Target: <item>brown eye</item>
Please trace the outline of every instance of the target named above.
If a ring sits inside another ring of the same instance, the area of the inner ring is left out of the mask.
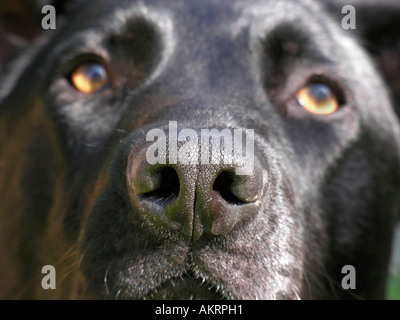
[[[305,109],[309,112],[319,115],[327,115],[335,113],[339,108],[340,104],[338,99],[332,89],[328,85],[321,83],[313,83],[304,87],[299,91],[296,96],[298,103]]]
[[[101,63],[91,62],[89,63],[85,63],[81,65],[74,70],[71,75],[71,81],[72,83],[78,91],[88,94],[96,92],[108,85],[110,81],[110,78],[105,67]]]

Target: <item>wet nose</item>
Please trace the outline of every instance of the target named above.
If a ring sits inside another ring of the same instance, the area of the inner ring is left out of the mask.
[[[152,232],[172,238],[178,234],[184,236],[188,239],[199,239],[203,234],[214,235],[225,235],[230,233],[233,229],[259,212],[259,200],[266,176],[256,158],[253,163],[243,163],[243,159],[234,159],[228,164],[221,163],[205,164],[198,163],[184,164],[177,163],[173,164],[150,164],[146,157],[146,146],[129,154],[126,174],[131,203],[134,211],[141,217],[145,224]],[[252,165],[250,173],[239,175],[238,171],[248,165]],[[194,154],[198,150],[193,150]]]

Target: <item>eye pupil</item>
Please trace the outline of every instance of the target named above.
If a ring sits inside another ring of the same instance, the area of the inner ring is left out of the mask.
[[[104,67],[100,66],[102,65],[94,64],[88,64],[83,70],[83,71],[89,79],[90,79],[94,82],[101,81],[106,78],[106,73]]]
[[[98,63],[93,62],[89,63],[84,63],[74,70],[71,76],[71,81],[77,90],[83,93],[93,93],[103,88],[107,85],[109,81],[109,77],[105,67]]]
[[[316,84],[313,84],[309,86],[309,94],[317,101],[324,101],[332,97],[332,93],[329,87],[323,84],[318,84],[320,83]]]

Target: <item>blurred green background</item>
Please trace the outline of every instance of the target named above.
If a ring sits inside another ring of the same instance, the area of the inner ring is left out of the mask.
[[[400,300],[400,276],[398,275],[394,277],[393,276],[389,283],[388,290],[388,294],[387,298],[390,300]],[[399,270],[398,271],[399,273]]]
[[[400,300],[400,227],[398,227],[397,230],[397,235],[394,244],[393,258],[393,263],[391,269],[391,275],[388,286],[387,294],[387,298],[390,300]]]

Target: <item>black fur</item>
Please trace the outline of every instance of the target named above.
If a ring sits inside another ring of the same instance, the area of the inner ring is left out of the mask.
[[[341,1],[330,1],[329,8],[310,0],[270,0],[135,1],[87,0],[58,7],[57,29],[38,32],[33,36],[17,31],[29,45],[16,48],[15,42],[4,41],[0,102],[0,298],[73,298],[132,299],[154,298],[301,299],[384,298],[393,233],[398,216],[399,158],[399,125],[395,115],[394,75],[378,68],[382,50],[388,50],[398,60],[398,50],[374,46],[374,38],[366,30],[374,24],[363,17],[380,4],[356,5],[360,21],[357,32],[343,30],[340,25]],[[179,128],[255,129],[255,175],[242,179],[232,175],[232,167],[217,165],[176,165],[151,167],[145,164],[143,153],[149,145],[144,139],[151,128],[161,128],[168,133],[168,121],[177,121]],[[342,103],[341,109],[331,116],[315,116],[300,108],[293,96],[312,79],[318,79],[334,87]],[[112,85],[94,94],[88,95],[78,92],[68,79],[71,71],[85,59],[105,61],[114,80]],[[54,265],[57,271],[57,290],[43,290],[40,284],[42,265]],[[356,290],[343,290],[341,268],[353,264],[357,273]],[[9,16],[23,11],[3,9],[3,37],[8,39],[14,27]],[[385,11],[395,24],[394,2],[385,2]],[[147,184],[165,184],[163,194],[157,195]],[[372,49],[377,65],[366,49]],[[21,53],[10,64],[14,52]],[[258,197],[255,202],[246,199],[252,196]]]

